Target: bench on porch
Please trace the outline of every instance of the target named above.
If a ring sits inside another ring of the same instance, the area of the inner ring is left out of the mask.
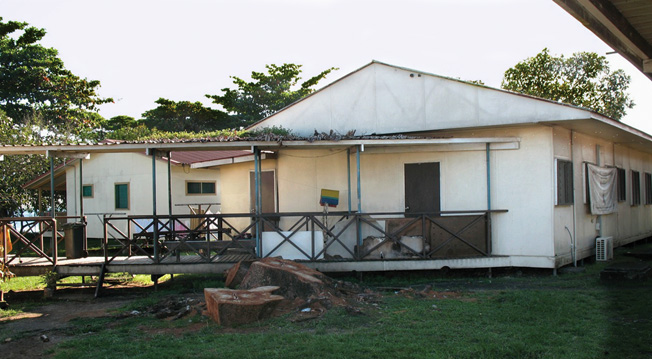
[[[183,250],[209,253],[212,251],[219,251],[231,249],[248,253],[254,249],[256,245],[254,240],[248,239],[243,239],[234,241],[230,240],[213,241],[199,240],[188,240],[184,241],[174,240],[166,240],[161,242],[161,245],[170,252],[174,252],[178,262],[180,259],[180,254]]]

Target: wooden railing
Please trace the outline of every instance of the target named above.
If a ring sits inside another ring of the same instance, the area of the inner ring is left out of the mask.
[[[120,256],[145,256],[155,264],[174,256],[179,263],[182,255],[194,255],[206,262],[211,262],[223,255],[233,253],[248,254],[255,258],[281,256],[287,259],[310,261],[333,260],[370,260],[454,258],[491,255],[491,214],[507,212],[504,210],[475,210],[471,211],[448,211],[428,213],[413,213],[391,212],[387,213],[311,212],[252,214],[222,214],[155,216],[113,216],[104,218],[104,250],[106,263]]]
[[[4,248],[11,248],[11,251],[4,251],[3,261],[7,265],[15,264],[21,261],[21,257],[39,257],[47,259],[53,265],[57,265],[59,244],[64,239],[64,235],[59,224],[72,221],[86,224],[86,218],[77,216],[64,216],[62,217],[22,217],[0,218],[0,235]]]

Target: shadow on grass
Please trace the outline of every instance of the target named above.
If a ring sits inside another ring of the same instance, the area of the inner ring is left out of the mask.
[[[609,299],[608,305],[605,311],[609,325],[603,354],[605,358],[652,358],[652,280],[648,271],[647,278],[601,280],[601,286],[606,292]],[[652,267],[652,262],[624,255],[628,252],[634,251],[652,253],[652,243],[639,243],[635,245],[617,249],[614,260],[608,263],[605,267],[626,263],[635,263],[638,268],[644,263]]]

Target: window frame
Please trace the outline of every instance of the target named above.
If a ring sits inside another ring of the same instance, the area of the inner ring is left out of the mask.
[[[206,196],[217,195],[217,181],[201,180],[186,180],[185,183],[185,190],[186,196]],[[199,184],[200,186],[200,192],[196,193],[197,192],[190,192],[189,189],[189,185],[192,184]],[[213,186],[213,191],[211,192],[204,192],[204,185],[207,184],[212,184]]]
[[[572,161],[560,158],[555,158],[555,205],[561,206],[566,205],[574,205],[574,167]]]
[[[624,168],[620,168],[616,167],[617,173],[617,201],[619,202],[623,202],[627,200],[627,172]]]
[[[114,183],[114,206],[116,210],[129,210],[130,208],[130,183],[128,182],[118,182]],[[120,186],[125,185],[127,193],[126,195],[127,201],[127,206],[125,207],[118,207],[119,203],[118,202],[118,192],[117,190],[118,186]]]
[[[652,174],[647,172],[644,172],[644,178],[645,198],[645,205],[649,205],[652,204]]]
[[[632,195],[631,202],[631,206],[637,206],[641,204],[641,192],[640,173],[639,171],[631,170],[630,169],[631,177],[632,190],[631,191]]]
[[[94,198],[94,185],[92,184],[83,184],[82,187],[82,197],[85,198]],[[90,195],[85,195],[84,193],[84,189],[88,187],[90,187]]]

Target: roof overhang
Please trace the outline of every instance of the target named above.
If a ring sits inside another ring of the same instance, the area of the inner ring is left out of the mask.
[[[652,80],[652,1],[612,0],[553,0],[559,5],[610,46],[628,60]]]
[[[31,189],[50,190],[50,182],[51,178],[49,170],[48,172],[42,175],[23,185],[23,188],[27,189]],[[54,171],[54,187],[56,191],[66,190],[66,168],[69,164],[68,162],[64,165],[58,166]]]
[[[402,138],[398,137],[386,139],[355,139],[333,140],[300,140],[248,141],[186,142],[164,143],[144,143],[81,145],[54,145],[32,146],[0,146],[0,154],[9,155],[39,154],[46,155],[54,151],[65,158],[65,153],[116,153],[149,151],[153,150],[170,151],[199,151],[232,150],[236,149],[245,150],[251,150],[256,149],[273,151],[285,148],[308,149],[330,148],[365,147],[416,146],[487,143],[520,143],[520,139],[515,137],[452,138]]]
[[[600,117],[602,118],[592,118],[567,120],[547,121],[539,122],[540,124],[550,126],[558,126],[580,133],[608,141],[618,145],[624,145],[642,152],[652,154],[652,136],[628,125],[617,121]]]
[[[255,161],[255,155],[251,153],[251,155],[232,157],[221,159],[207,161],[197,162],[190,165],[190,168],[195,169],[216,167],[226,165]],[[260,159],[263,160],[274,157],[269,153],[261,153]]]

